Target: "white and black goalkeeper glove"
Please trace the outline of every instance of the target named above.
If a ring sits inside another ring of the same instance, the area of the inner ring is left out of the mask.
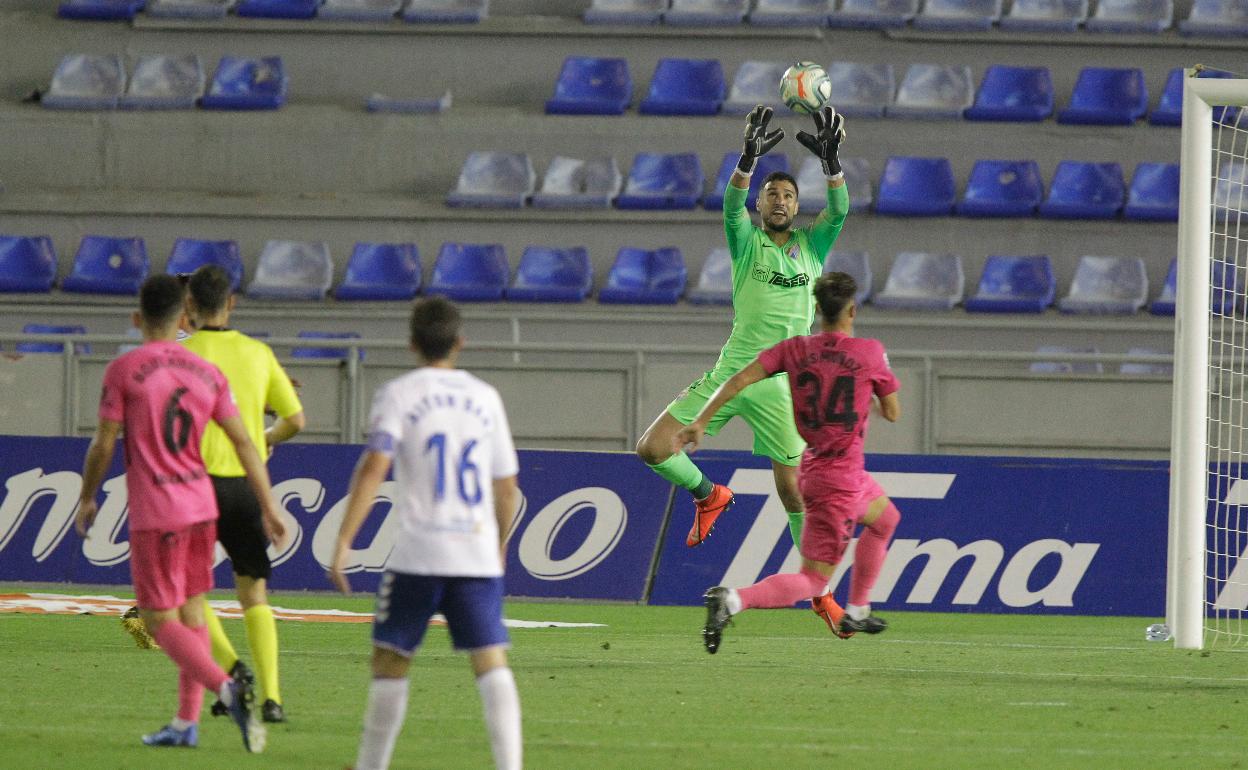
[[[742,154],[737,166],[738,170],[747,175],[752,174],[758,158],[770,151],[784,136],[784,130],[778,128],[768,133],[768,125],[773,113],[773,109],[759,105],[749,114],[744,134],[744,144]]]
[[[839,146],[845,137],[844,118],[829,105],[812,114],[816,129],[813,135],[804,131],[797,132],[796,139],[821,160],[825,176],[830,180],[841,179],[843,174],[838,155]]]

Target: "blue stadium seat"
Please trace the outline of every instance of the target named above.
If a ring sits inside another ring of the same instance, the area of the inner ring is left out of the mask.
[[[1180,32],[1187,35],[1248,37],[1248,0],[1194,0],[1188,18],[1179,22]]]
[[[618,115],[626,110],[632,99],[633,84],[627,60],[622,58],[605,58],[572,56],[565,59],[559,76],[556,82],[553,97],[546,102],[545,109],[548,114],[578,115],[583,114]]]
[[[693,209],[703,193],[704,176],[700,160],[696,154],[690,153],[664,155],[639,152],[635,157],[622,193],[617,199],[616,206],[621,209]]]
[[[1159,294],[1150,304],[1149,312],[1154,315],[1166,315],[1173,316],[1175,312],[1177,296],[1177,258],[1170,262],[1166,278]]]
[[[349,21],[385,21],[391,19],[397,15],[402,4],[402,0],[324,0],[324,4],[317,10],[317,19]]]
[[[866,158],[842,158],[841,162],[845,180],[845,184],[850,196],[850,208],[853,213],[870,210],[874,199],[873,186],[869,163]],[[826,180],[821,161],[817,158],[808,156],[804,159],[797,175],[800,205],[808,212],[819,212],[827,205]]]
[[[220,61],[207,92],[201,100],[201,106],[205,109],[238,110],[258,110],[277,109],[284,104],[289,86],[281,57],[246,58],[223,56]]]
[[[867,302],[873,293],[873,272],[871,267],[869,253],[864,251],[846,251],[832,250],[827,254],[822,273],[839,272],[846,273],[853,277],[858,288],[854,298],[860,304]]]
[[[422,114],[436,114],[444,112],[450,108],[452,100],[452,92],[448,89],[440,95],[422,96],[391,96],[379,93],[370,94],[365,101],[365,107],[368,112],[377,113]]]
[[[925,0],[922,11],[915,16],[913,23],[916,29],[951,31],[978,31],[991,29],[994,23],[1000,19],[1002,11],[1002,0]]]
[[[70,273],[62,282],[62,291],[78,293],[135,295],[149,271],[150,265],[143,238],[121,238],[87,235],[82,238]]]
[[[752,211],[757,201],[763,181],[768,174],[777,171],[790,172],[787,154],[773,151],[767,155],[760,157],[751,178],[746,203],[747,209]],[[730,151],[724,155],[714,186],[703,199],[703,207],[708,210],[722,210],[725,190],[740,158],[740,151]],[[818,208],[824,207],[822,200]],[[826,201],[826,194],[822,199]]]
[[[1119,374],[1128,375],[1160,375],[1169,377],[1173,375],[1173,363],[1132,362],[1122,362],[1119,368]],[[1173,351],[1147,347],[1132,347],[1127,350],[1127,355],[1173,355]]]
[[[1029,371],[1033,373],[1050,374],[1100,374],[1104,372],[1100,361],[1035,361],[1029,365]],[[1043,345],[1036,348],[1036,353],[1053,354],[1098,354],[1099,350],[1094,346]]]
[[[1233,316],[1236,308],[1238,288],[1241,283],[1238,270],[1235,265],[1215,260],[1212,264],[1211,275],[1211,300],[1210,305],[1214,315]],[[1174,316],[1177,296],[1177,260],[1171,260],[1160,295],[1150,304],[1149,311],[1152,315]]]
[[[1173,0],[1098,0],[1095,13],[1086,21],[1085,26],[1089,31],[1123,33],[1157,33],[1169,28],[1173,20]]]
[[[1100,163],[1069,161],[1060,161],[1051,181],[1047,198],[1039,207],[1039,216],[1051,218],[1082,219],[1111,219],[1117,216],[1124,204],[1125,188],[1121,166],[1117,163]]]
[[[442,244],[435,262],[432,279],[426,290],[426,294],[441,294],[458,301],[497,301],[502,299],[508,281],[510,269],[504,248],[501,244],[474,244],[447,242]]]
[[[422,269],[418,248],[413,243],[379,243],[357,242],[346,267],[344,281],[333,290],[334,297],[339,300],[410,300],[417,294],[422,278]]]
[[[758,0],[756,7],[749,15],[749,22],[754,25],[765,26],[821,27],[825,25],[828,17],[833,11],[835,3],[831,0]]]
[[[1081,70],[1071,96],[1070,106],[1058,113],[1057,122],[1067,124],[1130,125],[1145,115],[1149,104],[1148,93],[1142,69],[1136,68],[1112,68],[1086,67]]]
[[[639,110],[642,114],[659,115],[712,115],[718,113],[725,98],[726,88],[722,68],[718,60],[701,60],[666,58],[658,62],[645,99],[641,102]]]
[[[965,280],[960,256],[955,254],[941,254],[921,252],[903,252],[896,255],[886,280],[884,290],[876,295],[872,303],[881,308],[915,310],[950,310],[962,300]]]
[[[1179,210],[1179,164],[1149,163],[1140,163],[1136,167],[1129,187],[1126,205],[1123,212],[1125,219],[1149,221],[1177,221]]]
[[[60,18],[86,20],[131,20],[145,6],[145,0],[62,0],[59,5],[57,14]]]
[[[321,0],[238,0],[235,10],[236,16],[245,17],[291,19],[309,19],[315,16]]]
[[[1030,256],[1004,256],[994,255],[988,257],[984,265],[975,294],[966,300],[965,309],[969,312],[1014,313],[1041,313],[1053,303],[1056,291],[1056,282],[1049,257],[1044,255]]]
[[[237,242],[230,240],[215,241],[185,238],[178,238],[174,244],[166,264],[166,272],[170,274],[190,274],[203,265],[211,264],[222,268],[230,276],[231,290],[238,291],[242,282],[244,267]]]
[[[236,0],[149,0],[145,11],[147,15],[155,17],[183,18],[192,19],[223,19],[236,4]]]
[[[294,346],[291,352],[292,358],[311,359],[345,359],[349,357],[350,349],[346,347],[304,346]],[[300,339],[329,341],[330,340],[344,340],[361,339],[361,335],[356,332],[333,332],[301,330],[295,336]],[[359,359],[363,360],[365,352],[363,348],[357,348],[357,355]]]
[[[566,248],[530,245],[522,253],[514,281],[506,291],[506,298],[512,301],[535,302],[582,302],[587,298],[592,288],[592,270],[587,249],[583,247]]]
[[[23,333],[30,334],[86,335],[86,328],[81,325],[51,325],[39,323],[26,323],[22,329]],[[57,342],[31,342],[18,342],[14,349],[19,353],[64,353],[65,344]],[[73,348],[76,353],[83,354],[91,354],[91,347],[89,343],[74,343]]]
[[[304,242],[285,240],[268,240],[260,255],[252,280],[247,289],[248,296],[261,299],[288,300],[319,300],[325,297],[332,281],[333,265],[328,245],[323,242]]]
[[[1133,314],[1143,307],[1148,298],[1148,279],[1143,259],[1136,257],[1084,256],[1079,260],[1069,293],[1058,301],[1058,309],[1065,313],[1104,314]]]
[[[680,26],[722,26],[740,24],[743,20],[749,7],[749,0],[672,0],[670,9],[665,12],[663,17],[666,24]]]
[[[125,93],[120,99],[119,104],[122,108],[137,109],[193,109],[205,90],[206,80],[204,69],[198,56],[194,54],[180,55],[141,55],[136,63]]]
[[[1149,115],[1149,121],[1151,125],[1174,126],[1181,126],[1183,85],[1184,77],[1183,68],[1174,68],[1169,71],[1163,91],[1157,106]],[[1230,107],[1215,107],[1213,111],[1213,121],[1231,124],[1235,122],[1240,108]],[[1225,79],[1235,77],[1231,72],[1205,69],[1199,72],[1196,77]]]
[[[704,262],[695,286],[687,292],[686,298],[693,304],[710,305],[730,305],[732,301],[732,290],[733,286],[732,275],[731,255],[727,247],[717,247],[710,252]]]
[[[974,88],[970,67],[962,65],[911,64],[908,68],[897,91],[896,101],[885,108],[888,117],[939,119],[961,119],[964,111],[972,105]]]
[[[842,0],[840,9],[828,17],[828,25],[835,28],[863,28],[878,29],[903,27],[917,15],[920,0]]]
[[[1021,67],[994,65],[987,69],[981,82],[973,105],[964,112],[964,117],[969,120],[1036,122],[1046,120],[1054,111],[1054,92],[1051,76],[1047,67]]]
[[[750,60],[742,63],[735,73],[727,99],[723,105],[722,110],[725,114],[746,115],[757,105],[769,106],[778,112],[783,111],[788,112],[780,98],[778,85],[783,74],[790,65],[785,62],[774,62]]]
[[[1000,28],[1008,30],[1043,32],[1074,32],[1085,22],[1088,14],[1088,0],[1014,0],[1009,12],[1000,19]]]
[[[590,7],[583,14],[583,21],[588,24],[617,24],[630,25],[653,24],[660,22],[663,13],[670,5],[670,0],[593,0]]]
[[[956,187],[950,162],[947,158],[890,157],[886,162],[879,184],[879,192],[875,205],[876,213],[906,216],[945,216],[953,212],[956,195]]]
[[[116,108],[125,86],[126,74],[120,55],[68,54],[60,61],[53,76],[49,90],[42,98],[40,103],[44,108],[61,109],[101,110]]]
[[[461,169],[455,189],[448,194],[446,204],[455,207],[505,208],[521,208],[535,189],[536,176],[531,160],[526,153],[514,153],[479,151],[470,153]]]
[[[543,179],[541,190],[532,196],[532,205],[536,208],[609,208],[620,192],[623,178],[616,160],[610,156],[592,158],[585,160],[557,156],[552,159]]]
[[[609,272],[606,284],[599,294],[599,301],[603,303],[621,304],[675,304],[685,289],[687,278],[687,270],[680,250],[676,248],[662,248],[650,251],[623,246],[619,251]]]
[[[1044,189],[1038,165],[1035,161],[977,160],[972,168],[962,199],[958,202],[956,210],[959,215],[977,217],[1014,217],[1034,215],[1044,196]]]
[[[44,293],[49,292],[56,277],[57,257],[50,236],[18,236],[0,235],[0,292],[15,292]]]
[[[404,21],[420,23],[478,23],[484,20],[488,15],[489,0],[409,0],[402,14]]]
[[[864,64],[853,62],[833,62],[826,68],[831,85],[831,95],[829,101],[841,113],[848,117],[881,117],[892,102],[895,89],[895,76],[892,64]]]

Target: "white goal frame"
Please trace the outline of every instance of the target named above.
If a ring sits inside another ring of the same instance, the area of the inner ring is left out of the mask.
[[[1196,78],[1196,69],[1184,70],[1181,141],[1180,201],[1171,449],[1171,472],[1166,611],[1167,623],[1178,649],[1201,649],[1205,636],[1209,447],[1206,433],[1209,413],[1210,277],[1214,218],[1213,181],[1213,109],[1218,106],[1248,106],[1248,80]]]

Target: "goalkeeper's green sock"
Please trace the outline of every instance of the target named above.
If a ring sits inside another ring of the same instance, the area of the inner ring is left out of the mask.
[[[800,551],[801,548],[800,539],[804,518],[804,511],[786,512],[790,534],[795,547]]]
[[[257,678],[263,697],[281,704],[278,674],[278,641],[276,625],[271,607],[266,604],[252,606],[244,612],[244,620]]]
[[[648,466],[663,478],[673,484],[684,488],[690,491],[696,499],[703,499],[711,493],[714,485],[693,462],[685,452],[679,452],[660,463]]]
[[[204,609],[205,619],[211,642],[211,650],[213,658],[220,667],[229,673],[239,658],[234,648],[225,633],[221,623],[209,605],[204,601]]]

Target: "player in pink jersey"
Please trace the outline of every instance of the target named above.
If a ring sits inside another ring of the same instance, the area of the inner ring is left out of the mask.
[[[197,726],[205,687],[217,693],[240,729],[245,749],[254,753],[263,750],[266,734],[250,708],[255,695],[247,678],[230,676],[212,660],[204,614],[204,593],[211,588],[217,512],[213,490],[200,455],[200,437],[207,422],[214,419],[231,438],[265,512],[266,530],[275,543],[284,535],[265,466],[247,434],[222,372],[175,342],[184,306],[185,287],[176,277],[162,274],[149,277],[140,289],[140,311],[134,314],[134,323],[142,331],[144,344],[110,362],[103,378],[98,427],[84,461],[83,483],[75,525],[85,539],[97,515],[96,495],[113,458],[117,438],[124,432],[132,575],[139,612],[150,634],[179,668],[178,713],[168,725],[143,737],[144,745],[194,747],[198,742]]]
[[[886,629],[886,621],[870,614],[869,597],[901,514],[866,471],[863,449],[872,402],[878,398],[881,416],[892,422],[900,417],[898,385],[880,341],[853,337],[856,284],[847,273],[830,273],[815,281],[814,295],[820,309],[822,330],[818,335],[792,337],[762,352],[754,361],[723,384],[691,423],[678,434],[677,440],[696,449],[709,422],[717,410],[743,388],[778,373],[787,371],[797,429],[808,445],[800,465],[799,486],[807,512],[800,540],[803,567],[799,573],[773,575],[740,591],[717,585],[705,593],[708,616],[703,632],[705,648],[712,654],[718,650],[722,631],[732,615],[744,609],[787,607],[814,596],[815,608],[838,636],[847,637],[855,632],[878,633]],[[843,615],[825,592],[827,582],[839,563],[858,523],[866,527],[855,551],[849,600]]]

